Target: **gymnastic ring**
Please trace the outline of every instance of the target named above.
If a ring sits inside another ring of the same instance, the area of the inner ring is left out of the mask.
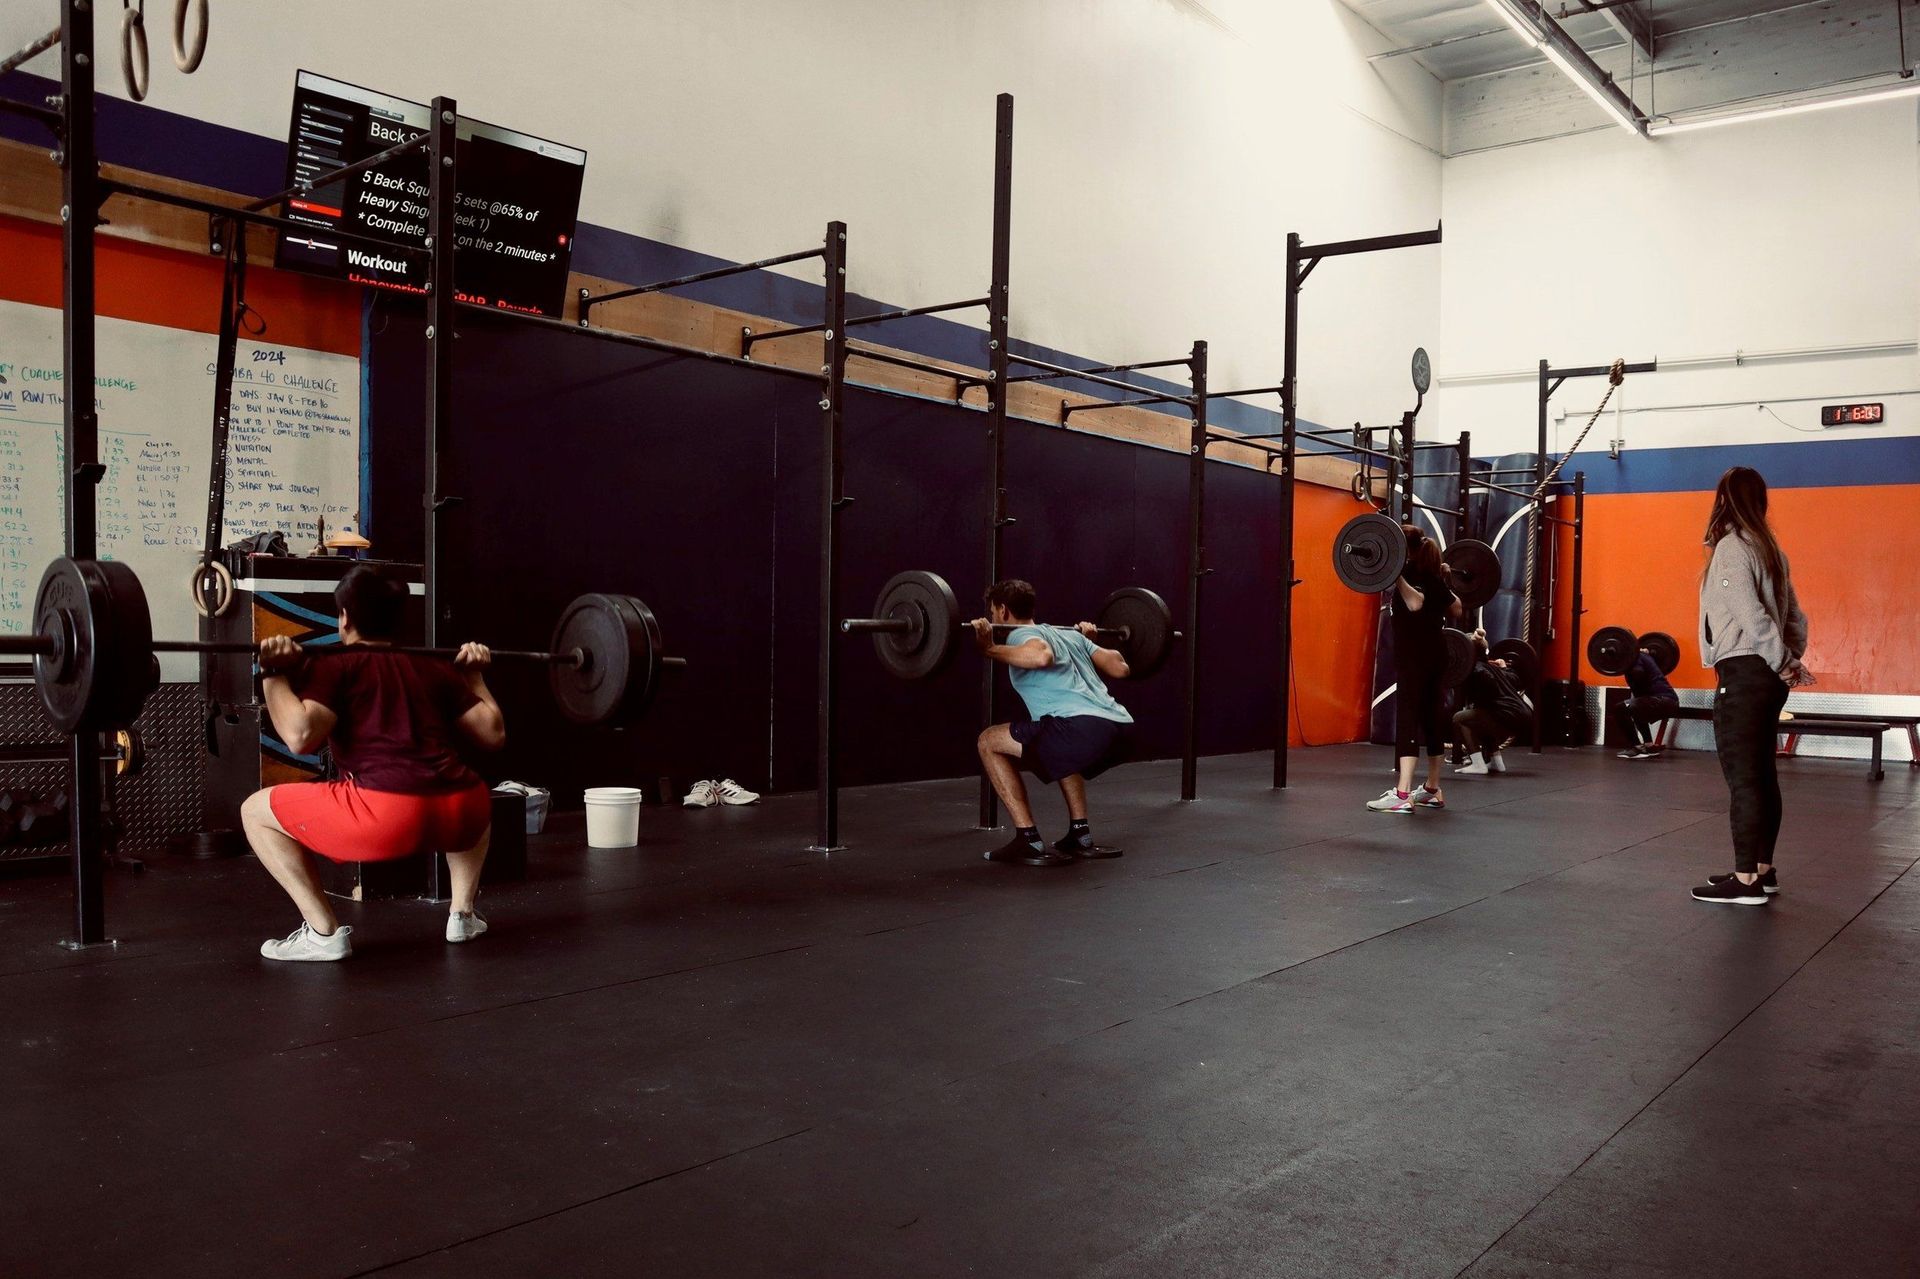
[[[140,5],[129,4],[124,6],[121,27],[121,66],[124,84],[129,97],[133,102],[141,102],[146,98],[150,82],[148,43],[144,27],[143,0]],[[138,73],[134,72],[137,61]]]
[[[188,583],[190,597],[195,610],[201,617],[217,617],[223,615],[231,605],[235,590],[233,576],[224,564],[216,560],[208,560],[199,565],[191,572]],[[216,601],[210,608],[206,596],[205,584],[210,576],[215,584],[212,593]]]
[[[173,48],[176,67],[183,73],[191,74],[200,66],[206,49],[210,28],[208,0],[175,0],[173,35]],[[197,37],[189,49],[187,42],[188,12],[190,7],[197,9],[198,21]]]

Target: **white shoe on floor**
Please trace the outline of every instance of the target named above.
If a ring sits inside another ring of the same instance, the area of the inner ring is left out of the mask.
[[[1366,807],[1372,811],[1399,814],[1411,814],[1414,809],[1410,795],[1400,794],[1396,788],[1390,788],[1379,797],[1368,802]]]
[[[1456,769],[1456,776],[1480,776],[1489,775],[1492,770],[1488,762],[1472,757],[1468,762]]]
[[[714,806],[721,801],[718,788],[713,781],[702,780],[695,783],[682,801],[684,808],[705,808]]]
[[[323,936],[314,932],[310,925],[304,922],[284,939],[271,939],[261,943],[260,952],[263,957],[275,960],[295,962],[336,962],[349,957],[352,953],[350,941],[351,926],[338,925],[332,934]]]
[[[712,785],[720,802],[728,805],[737,806],[750,805],[759,801],[761,797],[758,793],[749,791],[731,779],[722,779]]]
[[[1493,773],[1507,773],[1507,766],[1500,751],[1496,750],[1486,762],[1489,771]]]
[[[475,911],[469,912],[449,912],[444,938],[450,943],[462,943],[476,939],[487,931],[489,926],[486,920]]]

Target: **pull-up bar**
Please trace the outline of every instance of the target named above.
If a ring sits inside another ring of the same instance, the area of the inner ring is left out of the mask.
[[[579,290],[579,322],[582,327],[588,324],[591,310],[594,306],[629,297],[664,291],[822,256],[823,248],[813,248],[750,262],[711,269],[671,279],[628,288],[595,297],[586,289]]]

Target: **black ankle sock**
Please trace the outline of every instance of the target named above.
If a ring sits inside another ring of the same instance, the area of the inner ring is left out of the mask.
[[[1092,846],[1093,842],[1090,829],[1090,822],[1086,819],[1072,819],[1066,834],[1055,846],[1064,850],[1071,848],[1084,848]]]
[[[1037,826],[1021,826],[1016,828],[1018,838],[1038,848],[1043,845]]]

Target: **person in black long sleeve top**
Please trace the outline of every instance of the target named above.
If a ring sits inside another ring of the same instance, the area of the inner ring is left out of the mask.
[[[1444,809],[1440,772],[1447,739],[1444,678],[1446,648],[1441,630],[1457,601],[1449,587],[1437,544],[1411,525],[1402,525],[1409,549],[1404,570],[1394,585],[1390,603],[1397,679],[1396,703],[1397,785],[1366,805],[1373,811],[1406,814],[1418,809]],[[1426,784],[1413,789],[1413,773],[1423,742],[1429,757]]]
[[[1530,711],[1502,659],[1490,658],[1484,630],[1474,632],[1475,664],[1461,690],[1464,707],[1452,717],[1457,737],[1470,755],[1477,749],[1481,759],[1470,759],[1457,771],[1463,775],[1483,775],[1507,771],[1500,752],[1502,743],[1519,732],[1529,721]]]
[[[1677,695],[1647,647],[1641,647],[1624,675],[1632,695],[1622,705],[1619,713],[1630,729],[1635,740],[1633,745],[1620,753],[1620,759],[1639,760],[1657,757],[1661,752],[1653,743],[1651,725],[1670,718],[1678,708]]]

